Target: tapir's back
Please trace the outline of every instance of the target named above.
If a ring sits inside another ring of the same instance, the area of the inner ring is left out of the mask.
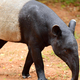
[[[31,1],[29,0],[0,0],[0,39],[11,41],[19,41],[21,37],[20,35],[20,31],[19,27],[18,18],[19,12],[20,10],[26,2]]]

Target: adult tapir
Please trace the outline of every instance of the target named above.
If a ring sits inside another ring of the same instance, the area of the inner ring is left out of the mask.
[[[33,62],[35,65],[36,70],[38,78],[38,80],[47,80],[44,73],[44,66],[41,54],[41,52],[44,48],[45,47],[51,45],[56,55],[59,57],[68,65],[72,72],[72,79],[70,80],[78,80],[79,68],[78,48],[76,40],[74,36],[74,33],[76,22],[75,20],[71,20],[69,24],[69,28],[50,8],[43,4],[34,0],[28,1],[30,0],[12,0],[14,1],[8,0],[2,0],[5,1],[1,4],[0,11],[0,48],[8,41],[17,42],[21,42],[27,44],[28,46],[29,51],[25,62],[24,68],[22,73],[22,77],[25,78],[29,77],[30,76],[29,73],[30,66],[31,66]],[[22,3],[24,3],[27,2],[23,7],[23,5]],[[5,8],[5,5],[9,5],[7,6]],[[18,10],[20,12],[15,12]],[[21,4],[19,1],[22,1]],[[13,6],[13,2],[15,3]],[[18,3],[19,5],[15,4]],[[3,13],[4,11],[5,13],[5,14]],[[18,6],[20,7],[17,7]],[[12,13],[14,14],[11,14]]]

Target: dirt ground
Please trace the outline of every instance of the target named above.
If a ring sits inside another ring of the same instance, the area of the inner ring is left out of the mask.
[[[28,49],[26,45],[27,44],[16,43],[8,42],[8,43],[4,45],[2,49],[0,51],[0,80],[25,80],[23,79],[22,79],[22,75],[21,75],[25,61],[27,55]],[[71,78],[71,72],[70,70],[65,63],[54,54],[53,55],[52,47],[50,46],[48,47],[46,47],[42,52],[43,59],[44,63],[45,74],[48,79],[49,80],[70,80]],[[78,38],[77,39],[79,50],[78,48],[79,55],[80,53],[80,30],[79,32],[80,28],[80,10],[79,12],[78,7],[70,6],[65,7],[67,8],[62,8],[64,7],[60,5],[62,4],[50,5],[52,4],[47,4],[51,9],[55,11],[62,20],[67,24],[68,24],[71,19],[75,19],[77,22],[76,29],[76,33]],[[30,72],[31,78],[25,79],[26,80],[37,80],[37,77],[34,65],[34,63],[31,67]],[[80,78],[78,79],[80,80]]]

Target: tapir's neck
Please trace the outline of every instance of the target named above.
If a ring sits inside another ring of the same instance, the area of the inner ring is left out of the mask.
[[[49,29],[50,27],[50,31],[54,25],[58,25],[59,27],[63,29],[67,28],[67,26],[59,16],[53,11],[49,9],[49,11],[47,13],[47,20],[48,18],[47,23]]]

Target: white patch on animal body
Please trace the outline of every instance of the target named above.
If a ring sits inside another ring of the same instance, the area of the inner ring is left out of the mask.
[[[20,41],[21,39],[20,29],[18,20],[19,12],[23,6],[26,2],[31,1],[29,0],[0,0],[0,39],[8,41]]]

